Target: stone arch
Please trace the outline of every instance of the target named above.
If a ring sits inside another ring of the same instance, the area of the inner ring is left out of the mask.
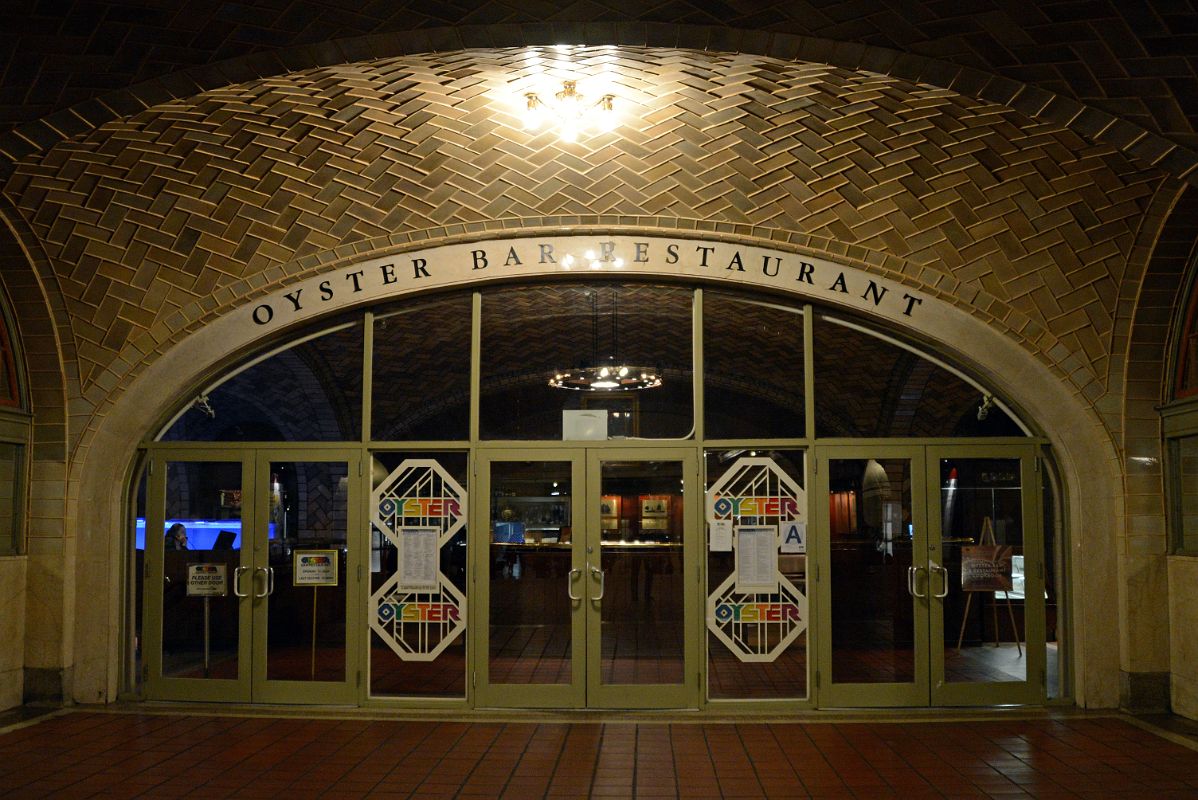
[[[7,202],[0,200],[0,289],[12,303],[15,329],[11,332],[26,363],[24,371],[32,424],[29,489],[30,507],[26,529],[28,539],[25,594],[38,600],[25,605],[24,640],[16,645],[24,648],[24,700],[57,700],[70,693],[75,592],[76,588],[68,573],[76,558],[76,533],[67,491],[69,414],[68,392],[73,361],[63,300],[38,242]]]
[[[944,312],[912,326],[908,333],[952,354],[981,373],[1004,378],[1016,405],[1046,429],[1067,480],[1067,500],[1074,514],[1071,529],[1085,556],[1077,566],[1077,592],[1074,599],[1077,627],[1078,700],[1087,705],[1112,705],[1118,692],[1110,677],[1117,674],[1118,647],[1110,620],[1117,617],[1117,604],[1108,589],[1113,584],[1115,562],[1113,521],[1121,486],[1110,436],[1083,397],[1052,374],[1050,367],[966,309],[945,303]],[[254,329],[243,322],[249,308],[242,302],[230,302],[199,331],[179,342],[132,380],[130,390],[114,398],[111,408],[100,420],[88,452],[104,451],[104,466],[96,458],[80,460],[80,494],[92,503],[93,523],[112,530],[111,521],[119,516],[119,499],[111,496],[108,465],[115,458],[131,458],[136,445],[135,430],[144,433],[165,413],[170,400],[193,385],[196,376],[251,344]],[[80,688],[83,697],[102,690],[101,681],[112,676],[91,674]],[[440,239],[445,243],[479,241],[478,233]],[[774,242],[725,235],[725,239],[775,246]],[[157,387],[154,393],[137,390],[145,385]],[[654,235],[669,234],[669,230],[651,229]],[[692,228],[676,233],[694,237]],[[115,589],[110,587],[109,596],[116,603]]]
[[[1148,622],[1124,623],[1125,685],[1121,687],[1122,702],[1129,707],[1161,707],[1169,705],[1169,604],[1146,604],[1144,597],[1167,597],[1169,590],[1168,566],[1165,556],[1169,551],[1164,486],[1165,474],[1159,406],[1167,400],[1172,378],[1168,370],[1176,363],[1173,345],[1183,321],[1188,297],[1181,289],[1190,285],[1198,265],[1198,243],[1193,224],[1198,215],[1198,193],[1189,185],[1170,198],[1172,202],[1157,215],[1146,248],[1152,253],[1144,273],[1135,288],[1134,315],[1127,320],[1126,349],[1122,414],[1125,421],[1122,438],[1120,467],[1124,476],[1127,543],[1123,548],[1126,605],[1156,611],[1161,617]]]

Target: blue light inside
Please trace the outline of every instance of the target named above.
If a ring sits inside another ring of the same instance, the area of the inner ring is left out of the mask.
[[[188,540],[188,549],[193,550],[210,550],[221,531],[232,531],[236,534],[231,549],[241,549],[241,529],[242,521],[238,519],[226,520],[204,520],[170,519],[166,521],[162,536],[176,522],[183,524],[187,528]],[[142,551],[145,547],[145,528],[146,522],[144,518],[137,518],[136,523],[136,548]],[[272,521],[269,525],[269,539],[275,539],[275,525]]]

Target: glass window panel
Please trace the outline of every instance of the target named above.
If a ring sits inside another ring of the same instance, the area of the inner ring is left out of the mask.
[[[1187,554],[1198,554],[1198,436],[1187,436],[1169,440],[1169,446],[1173,488],[1174,548],[1175,552]]]
[[[712,699],[801,699],[807,697],[807,631],[803,632],[793,641],[783,647],[767,662],[743,661],[721,640],[708,631],[708,696]],[[804,450],[771,450],[765,451],[725,450],[706,452],[707,490],[723,479],[742,457],[756,458],[767,457],[800,488],[805,488]],[[716,593],[732,574],[735,567],[734,551],[719,551],[708,548],[708,596]],[[807,554],[794,553],[779,554],[779,570],[799,594],[807,595]],[[754,640],[747,644],[757,648],[756,637],[780,638],[783,628],[768,626],[746,626],[743,633]],[[786,512],[774,517],[733,516],[734,524],[777,524],[794,516]],[[754,602],[782,603],[788,600],[779,593],[771,595],[754,594]],[[765,644],[764,649],[772,649],[772,642]],[[760,496],[755,488],[752,494]]]
[[[687,289],[642,285],[565,284],[514,288],[486,293],[483,299],[480,434],[487,439],[563,439],[567,412],[601,412],[590,436],[574,435],[569,438],[684,438],[693,430],[691,315],[693,291]],[[549,378],[566,370],[616,364],[644,367],[661,376],[662,386],[634,391],[580,391],[550,387]]]
[[[147,504],[147,473],[143,470],[133,497],[133,527],[134,546],[132,553],[131,573],[134,577],[134,592],[133,607],[129,610],[135,633],[132,641],[127,643],[128,671],[126,678],[136,686],[141,684],[144,653],[141,646],[144,641],[143,626],[143,606],[145,586],[145,539],[144,534]]]
[[[238,677],[238,599],[232,592],[232,581],[240,561],[242,543],[241,492],[242,466],[240,462],[172,462],[167,464],[166,487],[165,530],[143,533],[164,537],[162,616],[162,674],[167,677],[234,679]],[[189,564],[224,564],[228,590],[224,597],[205,598],[187,595],[186,589]],[[204,654],[205,604],[208,608],[209,656],[206,664]]]
[[[268,527],[269,562],[272,588],[268,596],[267,680],[345,681],[346,647],[348,465],[344,462],[302,462],[272,462]],[[298,559],[328,559],[336,561],[335,586],[297,585],[294,570]]]
[[[710,438],[801,437],[805,435],[803,345],[803,315],[799,310],[743,300],[717,293],[705,293],[703,317],[704,337],[704,404],[706,436]]]
[[[20,552],[22,543],[20,523],[21,515],[20,501],[22,496],[23,447],[17,444],[0,442],[0,554],[10,554]]]
[[[1061,541],[1057,535],[1058,525],[1057,505],[1052,481],[1048,479],[1048,465],[1044,464],[1040,472],[1043,477],[1042,488],[1046,607],[1047,698],[1054,699],[1064,696],[1064,677],[1061,670],[1061,644],[1059,635],[1064,623],[1065,606],[1058,587],[1065,586],[1061,570],[1063,561],[1058,552]]]
[[[1198,392],[1198,282],[1190,290],[1191,294],[1187,304],[1186,320],[1178,343],[1177,354],[1177,362],[1175,369],[1174,396],[1179,398],[1190,396]]]
[[[981,412],[982,392],[951,372],[906,349],[821,315],[816,318],[814,328],[814,369],[817,436],[825,437],[869,437],[1024,436],[1022,430],[1000,407],[990,406]]]
[[[471,294],[458,294],[375,316],[372,370],[372,438],[376,440],[443,440],[466,439],[469,435],[471,321]]]
[[[492,462],[491,469],[489,588],[489,679],[492,684],[570,684],[572,677],[572,603],[565,588],[571,583],[572,511],[571,462],[540,461],[536,462]],[[581,581],[575,581],[574,593],[583,591]]]
[[[16,361],[9,334],[5,315],[0,309],[0,406],[7,406],[16,407],[21,405],[17,380]]]
[[[940,506],[942,538],[941,565],[948,570],[948,595],[943,601],[945,678],[950,683],[979,682],[1021,682],[1026,680],[1026,657],[1021,648],[1025,641],[1024,628],[1025,587],[1021,475],[1019,459],[954,458],[940,460]],[[965,591],[961,574],[964,558],[1011,562],[1011,590]]]
[[[161,438],[167,441],[346,441],[361,439],[363,325],[359,322],[332,331],[279,352],[233,376],[208,392],[209,410],[192,405]]]
[[[915,608],[907,587],[908,570],[913,563],[911,517],[911,461],[903,458],[835,459],[829,461],[828,489],[832,601],[832,682],[837,683],[912,683],[915,679]]]
[[[683,485],[682,463],[674,461],[603,461],[601,471],[601,537],[602,590],[600,644],[600,682],[604,684],[679,684],[683,682],[684,652]]]
[[[370,696],[439,697],[463,698],[466,691],[467,632],[461,632],[432,660],[404,660],[372,629],[370,633]],[[466,453],[418,451],[376,451],[372,457],[371,477],[372,489],[377,488],[408,459],[433,460],[465,490],[469,490],[467,478],[467,458]],[[462,597],[467,597],[467,528],[463,526],[439,551],[439,570],[456,588]],[[396,574],[398,567],[398,550],[373,524],[371,528],[370,581],[372,597]],[[411,642],[421,642],[430,650],[441,643],[442,628],[436,624],[410,623],[399,631]],[[441,520],[421,517],[400,517],[400,524],[416,526],[433,526]],[[419,496],[440,496],[440,488],[436,480],[422,483]],[[367,614],[376,613],[373,600]]]

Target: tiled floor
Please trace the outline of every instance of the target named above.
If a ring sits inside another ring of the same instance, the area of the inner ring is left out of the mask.
[[[1075,715],[952,721],[813,721],[764,723],[419,721],[76,711],[26,722],[0,736],[0,796],[11,798],[153,797],[188,798],[512,797],[727,798],[738,797],[891,797],[1198,798],[1198,752],[1121,717]]]

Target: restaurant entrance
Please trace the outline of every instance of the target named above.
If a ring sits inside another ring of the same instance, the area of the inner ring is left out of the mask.
[[[158,450],[147,462],[147,512],[138,533],[144,542],[144,637],[140,647],[147,699],[291,703],[354,703],[363,625],[358,593],[359,553],[349,532],[360,530],[360,454],[342,450]]]
[[[1046,681],[1045,592],[1036,453],[1032,446],[871,445],[817,448],[817,497],[825,497],[818,541],[821,561],[828,565],[828,581],[821,581],[821,606],[828,610],[819,631],[820,673],[828,678],[820,697],[822,706],[989,705],[1043,703]]]
[[[476,530],[489,531],[488,546],[476,548],[477,603],[475,614],[476,681],[479,706],[544,707],[692,708],[698,706],[698,560],[703,541],[697,502],[701,496],[695,451],[687,449],[610,449],[482,452],[480,459]]]

